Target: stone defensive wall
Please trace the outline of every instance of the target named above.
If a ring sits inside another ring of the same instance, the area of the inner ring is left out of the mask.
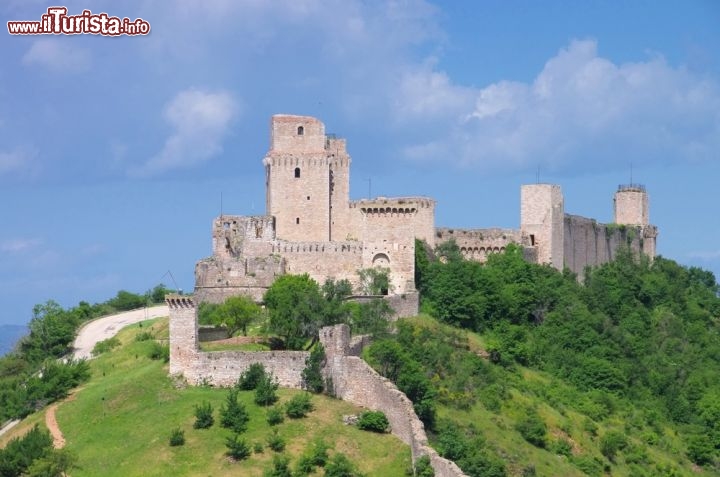
[[[349,205],[352,216],[354,233],[359,240],[368,241],[376,240],[379,236],[389,242],[401,243],[414,241],[416,237],[434,245],[434,220],[435,200],[424,197],[408,197],[388,198],[380,197],[375,199],[367,199],[351,201]]]
[[[347,325],[338,325],[324,328],[320,332],[320,340],[325,348],[327,361],[325,369],[326,377],[332,379],[334,394],[339,398],[368,409],[382,411],[388,419],[392,434],[410,446],[413,461],[424,455],[429,455],[436,477],[456,477],[465,476],[461,469],[451,461],[443,458],[429,446],[424,426],[414,411],[412,402],[389,380],[381,376],[358,356],[353,356],[351,345],[350,330]]]
[[[454,239],[464,257],[469,260],[485,262],[490,254],[504,252],[507,245],[513,243],[522,244],[522,235],[520,230],[514,229],[493,228],[481,229],[469,229],[437,228],[435,234],[437,244],[442,243]]]
[[[603,224],[591,219],[575,215],[565,214],[564,223],[564,265],[579,276],[582,280],[585,266],[599,266],[614,259],[619,248],[628,245],[633,252],[639,253],[645,250],[644,227],[631,225]]]
[[[333,392],[339,398],[368,409],[382,411],[390,422],[392,434],[410,446],[413,460],[423,455],[429,456],[437,477],[462,477],[466,475],[452,462],[443,458],[430,446],[422,423],[414,412],[412,403],[392,382],[381,376],[359,357],[362,347],[367,341],[360,336],[351,341],[349,328],[346,324],[323,328],[320,332],[320,340],[326,351],[325,376],[331,378],[334,386]],[[244,352],[238,351],[206,352],[199,351],[197,316],[194,298],[190,296],[168,295],[166,299],[170,314],[169,324],[170,338],[170,374],[181,376],[193,385],[207,384],[226,387],[234,384],[242,373],[253,363],[261,363],[276,376],[281,387],[302,388],[302,374],[309,352],[299,351]]]

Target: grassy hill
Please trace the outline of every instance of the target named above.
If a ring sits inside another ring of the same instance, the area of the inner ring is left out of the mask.
[[[274,452],[268,448],[266,440],[272,431],[266,420],[266,409],[253,404],[253,392],[240,392],[240,398],[250,413],[249,429],[242,436],[252,445],[259,442],[264,447],[262,453],[253,453],[247,460],[236,462],[226,456],[225,439],[233,433],[219,426],[218,410],[227,396],[227,390],[198,387],[186,387],[168,378],[166,363],[148,358],[153,341],[136,341],[137,335],[148,330],[151,324],[145,323],[122,330],[118,336],[121,346],[91,361],[92,379],[57,408],[57,420],[67,442],[67,448],[78,455],[80,468],[72,470],[73,477],[92,476],[138,476],[229,475],[262,476],[264,471],[271,467]],[[342,415],[359,414],[362,410],[342,401],[323,396],[312,396],[315,410],[305,419],[286,419],[276,427],[288,446],[283,453],[291,458],[291,468],[312,443],[322,438],[331,448],[328,454],[343,453],[367,476],[402,475],[410,463],[410,449],[393,436],[369,433],[342,423]],[[204,401],[211,403],[215,410],[215,425],[207,430],[194,429],[194,406]],[[11,436],[23,434],[36,422],[44,423],[44,412],[30,417],[10,435],[0,438],[0,446],[4,445]],[[184,430],[186,442],[184,446],[169,447],[169,436],[175,427]],[[152,330],[156,337],[167,337],[167,319],[152,322]],[[300,391],[279,389],[280,405]]]

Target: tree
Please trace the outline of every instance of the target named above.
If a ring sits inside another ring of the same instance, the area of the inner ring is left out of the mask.
[[[227,327],[230,337],[240,330],[245,337],[247,334],[247,329],[250,324],[257,319],[261,312],[260,308],[251,298],[244,296],[233,296],[226,299],[224,303],[219,306],[211,316],[215,324]]]
[[[238,401],[238,389],[230,389],[226,398],[226,404],[220,407],[220,421],[222,427],[232,429],[235,433],[240,434],[246,430],[249,419],[249,415],[244,405]]]
[[[389,279],[390,268],[375,267],[373,268],[362,269],[357,272],[359,276],[361,293],[365,295],[387,295],[392,289]]]
[[[302,372],[302,385],[304,389],[314,393],[321,393],[324,389],[324,381],[322,373],[322,369],[325,359],[325,352],[322,344],[318,343],[311,352],[305,363],[306,365]]]
[[[302,349],[308,339],[316,338],[322,322],[324,307],[324,301],[317,283],[306,274],[302,275],[283,275],[276,280],[265,294],[264,301],[270,312],[269,330],[284,339],[286,348],[295,350]]]

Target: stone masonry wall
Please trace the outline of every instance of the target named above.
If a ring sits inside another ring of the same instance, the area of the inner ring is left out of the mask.
[[[583,273],[586,266],[597,266],[610,261],[614,259],[619,248],[625,245],[629,246],[631,250],[638,254],[644,250],[644,229],[640,226],[608,224],[601,224],[592,219],[573,215],[566,215],[564,221],[564,265],[579,276],[580,280],[584,278]]]
[[[547,184],[532,184],[521,186],[521,223],[520,230],[523,237],[528,237],[529,245],[537,248],[537,259],[540,264],[551,264],[555,269],[563,270],[564,240],[563,222],[564,218],[564,199],[559,185]]]
[[[429,446],[424,427],[414,411],[412,403],[394,384],[376,372],[359,357],[349,355],[350,337],[349,327],[344,324],[321,329],[320,339],[325,348],[327,360],[326,367],[326,375],[332,379],[335,396],[352,403],[373,410],[380,410],[387,416],[393,434],[411,447],[413,461],[423,455],[429,455],[436,477],[460,477],[465,475],[456,464],[439,456],[437,452]]]
[[[491,228],[487,229],[468,229],[436,228],[436,243],[439,244],[454,239],[465,259],[472,260],[484,263],[489,255],[493,253],[502,253],[510,243],[522,243],[520,230],[512,229]]]

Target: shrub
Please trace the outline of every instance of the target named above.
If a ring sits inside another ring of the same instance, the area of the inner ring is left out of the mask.
[[[262,443],[260,442],[255,442],[253,445],[253,452],[257,454],[263,453],[264,449],[264,447]]]
[[[279,424],[284,421],[284,417],[283,413],[281,409],[277,407],[273,407],[268,410],[267,415],[267,422],[270,426],[274,426]]]
[[[272,374],[264,374],[262,378],[255,389],[255,403],[261,406],[269,406],[278,401],[277,390],[279,385]]]
[[[389,423],[387,418],[383,412],[379,411],[366,411],[361,414],[357,424],[358,428],[363,430],[380,433],[384,433],[388,431],[389,427]]]
[[[307,449],[305,453],[300,458],[297,464],[296,471],[296,475],[301,476],[311,474],[316,467],[324,467],[328,460],[328,445],[321,439],[314,442],[311,448]]]
[[[185,444],[184,430],[177,428],[172,430],[169,442],[169,446],[181,446]]]
[[[213,409],[212,405],[208,402],[204,402],[199,405],[195,405],[195,415],[196,419],[193,427],[196,429],[205,429],[209,428],[214,424]]]
[[[561,438],[559,440],[552,442],[551,449],[555,454],[562,455],[569,457],[572,453],[572,446],[568,440]]]
[[[148,331],[144,331],[139,333],[135,336],[135,341],[140,342],[152,340],[154,339],[154,336],[152,332]]]
[[[286,414],[291,418],[303,418],[315,408],[312,403],[310,394],[304,393],[294,396],[286,405]]]
[[[236,460],[241,460],[245,459],[250,456],[251,453],[250,448],[246,441],[239,436],[237,433],[232,436],[226,438],[226,446],[228,449],[226,453],[227,455]]]
[[[121,343],[117,337],[112,337],[105,340],[100,341],[96,343],[92,350],[92,355],[95,356],[108,352],[121,345]]]
[[[423,455],[415,461],[414,470],[412,466],[407,469],[406,473],[408,476],[421,477],[434,477],[435,475],[434,471],[431,465],[430,459],[427,455]]]
[[[35,459],[39,459],[46,455],[51,451],[53,443],[52,438],[47,430],[41,430],[37,424],[33,428],[21,438],[13,438],[4,449],[0,450],[0,475],[15,476],[19,476],[25,472]]]
[[[601,437],[600,442],[600,450],[602,454],[612,462],[614,462],[617,452],[623,450],[627,445],[627,439],[623,433],[616,431],[610,431]]]
[[[305,361],[306,366],[302,372],[302,385],[305,390],[315,393],[321,393],[324,389],[324,380],[322,374],[322,367],[325,360],[325,353],[322,344],[318,343]]]
[[[150,359],[157,360],[161,360],[166,363],[169,362],[169,356],[170,352],[169,345],[164,345],[156,341],[154,341],[151,346],[149,354]]]
[[[231,389],[226,398],[226,404],[220,408],[220,421],[222,427],[231,429],[238,434],[242,433],[247,429],[247,425],[249,421],[249,415],[244,405],[238,401],[238,391],[235,389]]]
[[[274,428],[270,435],[268,436],[267,441],[268,445],[273,451],[278,452],[282,452],[284,449],[286,444],[284,439],[278,433],[277,428]]]
[[[242,373],[236,385],[240,390],[255,390],[264,378],[265,379],[267,374],[262,363],[252,363],[247,370]]]
[[[546,444],[545,440],[547,429],[546,425],[536,411],[533,410],[528,412],[528,414],[516,424],[516,429],[526,441],[538,447],[543,448]]]
[[[337,453],[330,459],[325,468],[325,477],[361,477],[362,474],[360,474],[353,463],[342,453]]]
[[[272,468],[268,470],[264,473],[264,477],[292,477],[292,474],[289,468],[289,457],[277,455],[273,457],[273,464]]]

